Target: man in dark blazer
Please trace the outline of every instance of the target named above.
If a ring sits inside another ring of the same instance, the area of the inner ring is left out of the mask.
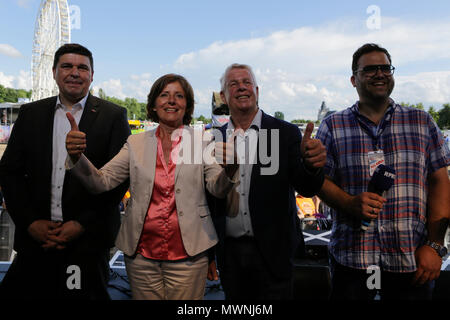
[[[227,299],[291,299],[293,291],[293,267],[292,260],[297,247],[303,240],[296,208],[294,190],[305,196],[314,196],[320,189],[324,179],[322,169],[326,160],[326,151],[320,141],[310,138],[313,127],[311,122],[303,139],[299,130],[296,126],[269,116],[258,108],[258,87],[252,70],[248,65],[232,64],[226,71],[221,80],[221,97],[229,106],[231,117],[230,123],[221,128],[223,142],[231,139],[225,137],[233,133],[237,150],[246,150],[246,156],[242,158],[242,153],[237,152],[238,171],[239,187],[228,195],[226,204],[215,201],[213,210],[216,229],[219,236],[217,256],[221,282]]]
[[[89,90],[93,77],[93,61],[91,52],[79,44],[65,44],[55,54],[53,69],[54,78],[59,88],[59,95],[24,105],[21,108],[6,149],[0,163],[0,180],[8,210],[15,224],[14,249],[17,254],[0,286],[0,298],[50,299],[55,298],[110,299],[106,289],[109,273],[109,250],[113,245],[120,223],[119,203],[128,185],[122,185],[111,191],[97,196],[91,195],[71,173],[65,171],[65,161],[67,154],[65,147],[65,137],[70,128],[65,112],[71,112],[77,120],[80,130],[87,134],[87,144],[85,153],[97,167],[102,167],[120,150],[130,133],[125,109],[90,95]]]

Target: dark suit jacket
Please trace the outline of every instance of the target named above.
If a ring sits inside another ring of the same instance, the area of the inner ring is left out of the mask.
[[[14,249],[18,252],[37,249],[41,246],[28,235],[27,228],[33,221],[42,219],[51,220],[50,206],[51,194],[52,146],[53,126],[56,102],[56,96],[35,102],[23,105],[20,110],[18,118],[14,126],[6,149],[0,163],[0,182],[7,206],[16,228],[15,232]],[[76,220],[85,228],[84,234],[69,245],[76,251],[96,252],[113,246],[120,223],[120,216],[118,205],[127,188],[126,183],[107,193],[95,196],[90,194],[70,172],[66,172],[64,182],[62,200],[63,221]],[[122,147],[130,133],[125,109],[89,94],[79,125],[80,131],[86,132],[87,140],[86,156],[98,167],[103,167]]]
[[[303,237],[297,215],[294,190],[307,197],[315,195],[320,189],[324,180],[322,169],[316,174],[309,174],[304,167],[300,151],[301,134],[297,126],[262,113],[261,129],[266,129],[270,138],[272,130],[279,130],[279,155],[279,167],[277,173],[273,175],[261,175],[261,168],[270,166],[270,164],[263,165],[259,156],[259,149],[261,145],[261,139],[258,140],[258,151],[257,163],[253,165],[251,177],[249,200],[250,215],[255,239],[261,252],[273,274],[280,278],[289,278],[291,274],[293,256],[299,245],[304,245]],[[209,203],[213,208],[215,225],[219,238],[219,243],[216,251],[219,269],[223,265],[225,238],[225,216],[223,200],[215,199]],[[224,138],[227,125],[220,128]],[[267,150],[271,151],[271,142],[269,138]]]

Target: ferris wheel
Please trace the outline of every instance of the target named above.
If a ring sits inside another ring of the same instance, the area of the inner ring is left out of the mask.
[[[53,78],[52,70],[54,55],[55,51],[62,45],[66,43],[70,43],[70,15],[67,0],[41,0],[39,12],[36,20],[32,54],[32,95],[31,100],[35,101],[58,94],[58,90]]]

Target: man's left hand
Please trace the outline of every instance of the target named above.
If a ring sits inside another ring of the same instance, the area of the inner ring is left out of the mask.
[[[65,249],[67,244],[76,239],[84,232],[84,228],[78,221],[72,220],[65,223],[58,228],[49,231],[48,238],[48,243],[43,245],[44,249],[48,244],[48,247],[53,247],[59,250]],[[56,246],[51,244],[56,242]]]
[[[311,136],[314,128],[314,124],[310,121],[307,126],[301,142],[301,154],[304,160],[304,162],[309,169],[315,170],[323,167],[326,163],[326,150],[321,141],[317,139],[312,139]]]
[[[442,259],[437,253],[434,249],[427,245],[423,245],[416,250],[415,254],[417,269],[414,275],[413,284],[418,285],[422,285],[439,277],[442,263]]]

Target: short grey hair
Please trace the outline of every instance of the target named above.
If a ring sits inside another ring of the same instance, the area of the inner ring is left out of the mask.
[[[221,88],[221,92],[225,90],[226,83],[226,78],[229,72],[233,69],[245,69],[249,72],[251,76],[255,87],[257,87],[256,77],[255,76],[253,72],[251,67],[249,65],[243,64],[233,63],[232,65],[228,66],[223,75],[220,79]]]

